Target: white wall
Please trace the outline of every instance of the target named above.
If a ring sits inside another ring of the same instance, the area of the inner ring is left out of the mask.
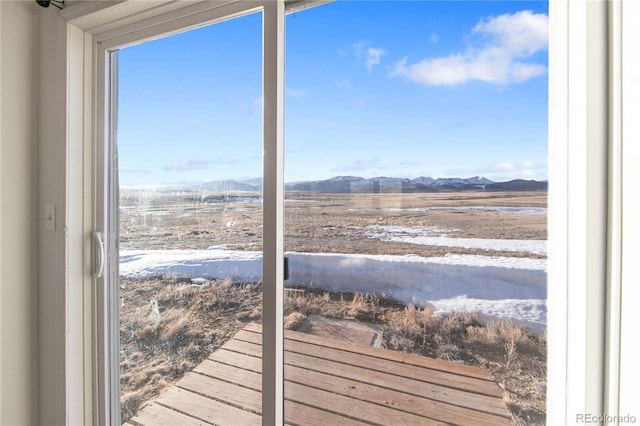
[[[65,116],[60,109],[66,93],[66,86],[60,83],[66,81],[66,53],[64,49],[66,37],[66,24],[54,8],[40,9],[39,106],[39,159],[38,163],[39,179],[39,211],[43,212],[47,204],[55,204],[56,216],[55,230],[46,230],[43,221],[39,222],[38,259],[39,283],[38,317],[39,383],[39,415],[44,424],[64,424],[66,404],[65,369],[65,266],[65,239],[64,224],[65,208],[64,193],[65,171],[65,148],[66,128],[64,124]]]
[[[38,130],[38,7],[34,2],[2,0],[0,4],[0,184],[0,252],[1,256],[0,283],[0,365],[2,373],[0,381],[0,425],[32,425],[38,423],[37,372],[37,270],[37,192],[38,164],[37,158]]]

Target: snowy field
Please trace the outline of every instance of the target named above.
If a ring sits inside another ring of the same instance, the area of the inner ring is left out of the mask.
[[[458,238],[449,236],[450,233],[454,233],[457,231],[443,230],[435,228],[412,228],[396,226],[384,226],[374,225],[368,227],[364,234],[369,238],[376,238],[382,241],[390,241],[432,246],[447,247],[454,247],[485,250],[497,250],[501,251],[526,252],[537,254],[547,254],[547,240],[524,240],[502,239],[470,238]]]
[[[393,298],[404,303],[430,307],[436,313],[463,312],[476,312],[481,320],[488,321],[495,318],[508,319],[518,324],[527,325],[534,333],[546,330],[547,314],[546,259],[538,259],[468,255],[449,255],[444,257],[426,258],[413,255],[403,256],[342,254],[288,253],[290,276],[284,286],[302,286],[334,291],[372,293]],[[213,279],[230,277],[234,282],[256,282],[262,279],[262,252],[228,250],[223,247],[212,247],[208,250],[129,250],[120,252],[120,276],[134,279],[139,279],[172,274],[193,277],[194,286]],[[495,240],[500,244],[513,245],[512,251],[546,252],[546,243],[523,240]],[[376,229],[373,238],[389,238],[407,230]],[[469,241],[461,241],[460,244],[476,244]],[[447,238],[418,236],[412,238]],[[425,245],[434,241],[422,241]]]
[[[491,211],[503,214],[513,214],[536,215],[547,215],[547,207],[533,207],[529,206],[523,207],[499,206],[445,206],[443,207],[432,207],[410,208],[391,208],[390,211],[402,211],[423,212],[441,210],[456,212],[472,211],[476,210],[487,211]]]

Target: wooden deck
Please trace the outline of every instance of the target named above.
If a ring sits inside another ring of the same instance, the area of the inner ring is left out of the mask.
[[[444,424],[467,425],[509,425],[513,423],[497,386],[488,370],[361,345],[356,345],[297,332],[285,331],[285,423],[292,425],[347,425],[364,424],[387,425],[431,425]],[[139,412],[127,425],[153,426],[162,425],[261,425],[261,325],[250,324],[195,369]]]

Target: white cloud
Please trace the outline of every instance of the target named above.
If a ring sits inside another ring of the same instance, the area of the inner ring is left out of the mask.
[[[539,180],[546,179],[547,173],[547,166],[544,164],[540,164],[529,161],[524,161],[520,163],[502,162],[477,171],[480,173],[486,174],[500,180],[523,179],[534,179]]]
[[[367,57],[366,64],[367,70],[371,71],[374,65],[379,65],[381,56],[385,54],[385,53],[384,49],[378,48],[368,48],[367,51]]]
[[[505,14],[482,21],[474,27],[473,32],[492,36],[496,47],[516,57],[527,57],[539,51],[547,48],[548,40],[548,17],[544,14],[535,14],[530,11],[522,11],[512,14]]]
[[[546,73],[548,68],[541,64],[523,61],[538,52],[545,50],[548,45],[548,17],[544,14],[536,14],[530,11],[522,11],[512,14],[506,14],[480,21],[472,30],[472,33],[482,40],[486,40],[480,48],[467,47],[466,52],[456,53],[445,57],[427,58],[409,65],[406,57],[399,61],[391,75],[404,77],[413,82],[429,86],[440,85],[457,85],[473,80],[499,84],[519,83]]]
[[[367,70],[371,71],[375,65],[379,65],[382,56],[386,54],[385,50],[381,48],[371,47],[368,42],[360,41],[362,42],[353,43],[351,46],[355,56],[360,59],[364,59]]]

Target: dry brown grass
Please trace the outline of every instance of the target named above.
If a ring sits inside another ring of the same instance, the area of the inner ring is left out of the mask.
[[[388,348],[477,366],[489,369],[503,391],[503,396],[514,418],[515,425],[545,425],[546,401],[546,365],[547,345],[546,334],[540,335],[530,334],[526,328],[516,326],[507,321],[495,321],[486,325],[480,324],[474,314],[455,314],[444,316],[434,316],[428,308],[420,309],[411,305],[400,312],[396,312],[386,323],[385,341]]]
[[[293,289],[285,292],[285,328],[304,331],[308,316],[313,315],[375,323],[382,327],[385,348],[489,368],[502,390],[504,397],[517,425],[544,425],[546,385],[546,335],[536,336],[505,321],[497,321],[484,326],[472,314],[434,315],[428,307],[405,306],[393,301],[369,295]],[[138,409],[195,367],[249,322],[261,320],[261,286],[254,284],[239,285],[223,281],[198,286],[187,284],[183,278],[167,277],[146,281],[121,281],[121,405],[123,422],[134,415]]]
[[[192,285],[183,277],[167,277],[144,281],[120,280],[121,303],[121,325],[120,329],[121,359],[121,415],[124,422],[137,412],[139,408],[195,367],[237,332],[247,323],[261,319],[261,289],[259,285],[234,285],[227,281],[214,282],[207,285]]]

